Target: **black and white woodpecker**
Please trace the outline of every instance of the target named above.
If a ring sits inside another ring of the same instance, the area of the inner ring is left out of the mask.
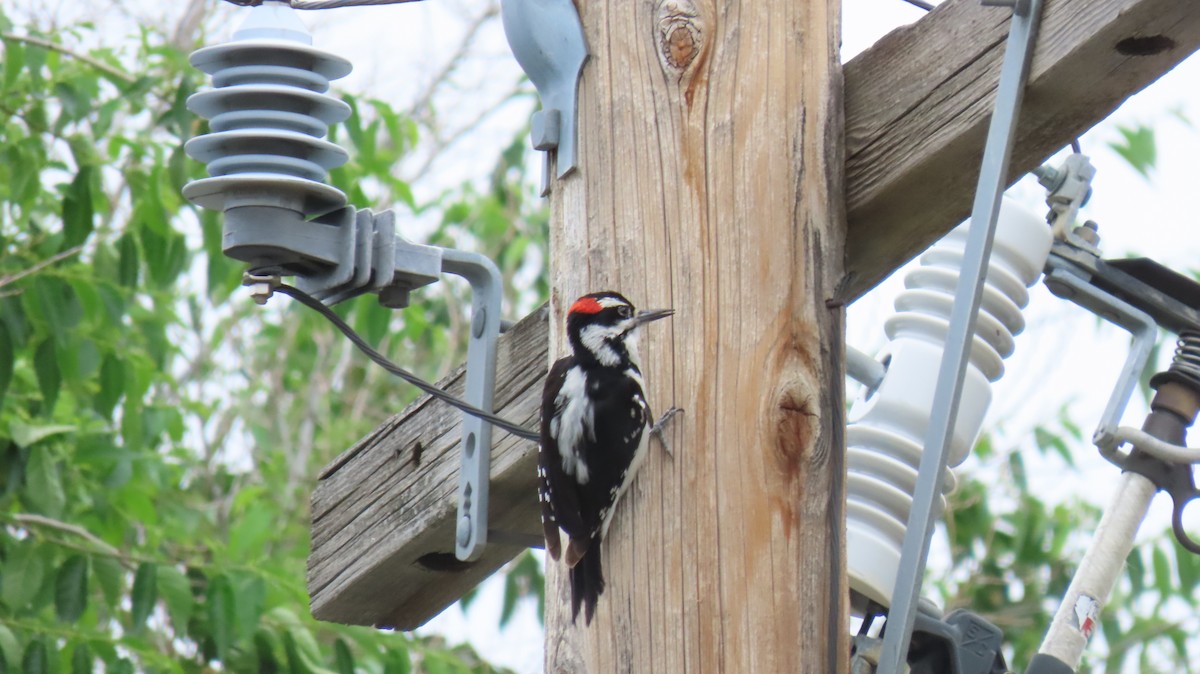
[[[546,550],[555,561],[563,556],[560,528],[568,537],[565,555],[571,589],[573,623],[583,606],[589,625],[605,584],[601,564],[601,541],[605,537],[617,503],[628,488],[643,461],[654,424],[638,363],[637,342],[641,325],[672,315],[672,310],[637,311],[629,301],[617,292],[600,292],[582,296],[567,310],[566,327],[571,353],[554,363],[546,380],[541,413],[538,483]]]

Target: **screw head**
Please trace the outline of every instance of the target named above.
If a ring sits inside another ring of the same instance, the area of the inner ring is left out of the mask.
[[[472,321],[472,330],[475,338],[479,338],[483,336],[486,323],[486,308],[481,307],[475,311]]]
[[[458,522],[456,534],[458,546],[465,547],[470,543],[472,531],[471,519],[469,515],[463,515]]]

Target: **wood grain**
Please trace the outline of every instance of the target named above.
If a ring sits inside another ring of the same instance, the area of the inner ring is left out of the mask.
[[[846,65],[846,156],[847,254],[844,299],[858,297],[969,215],[1008,30],[1008,10],[981,6],[978,0],[948,0],[918,22],[895,30]],[[1200,3],[1175,0],[1046,0],[1008,176],[1011,183],[1110,114],[1123,101],[1166,73],[1200,46]]]
[[[592,57],[580,85],[581,171],[556,184],[551,206],[552,326],[560,325],[566,305],[583,292],[614,287],[644,308],[673,307],[673,320],[649,326],[642,340],[643,365],[653,408],[685,408],[668,431],[673,457],[655,449],[619,509],[603,549],[607,587],[592,625],[572,624],[562,564],[548,564],[546,672],[835,672],[845,670],[846,587],[842,573],[844,468],[839,437],[843,421],[840,313],[826,307],[839,278],[842,253],[840,65],[837,61],[837,2],[821,0],[734,0],[718,3],[667,0],[658,2],[579,4]]]

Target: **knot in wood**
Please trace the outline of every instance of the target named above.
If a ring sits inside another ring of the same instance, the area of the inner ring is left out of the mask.
[[[695,3],[690,0],[666,0],[659,3],[657,14],[659,56],[664,68],[677,77],[681,77],[696,59],[702,48],[703,29]]]

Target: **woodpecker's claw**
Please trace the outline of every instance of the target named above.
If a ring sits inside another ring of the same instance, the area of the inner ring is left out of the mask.
[[[668,456],[674,458],[673,452],[668,439],[664,432],[667,425],[676,415],[682,414],[684,409],[672,406],[652,425],[650,431],[651,435],[658,438]]]

